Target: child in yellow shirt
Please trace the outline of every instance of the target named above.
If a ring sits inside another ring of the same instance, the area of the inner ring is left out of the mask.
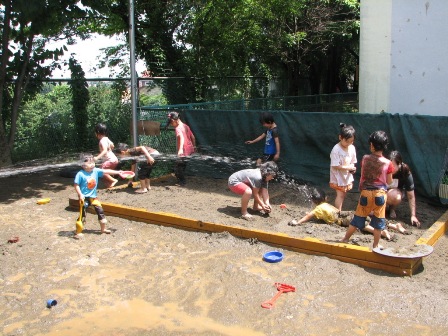
[[[313,188],[311,192],[311,199],[315,206],[315,207],[312,211],[308,213],[298,221],[294,219],[287,224],[294,226],[310,221],[314,218],[319,219],[324,221],[328,224],[333,224],[335,223],[342,226],[348,226],[349,223],[353,214],[352,212],[348,211],[340,211],[334,206],[328,203],[326,195],[324,191],[316,188]]]

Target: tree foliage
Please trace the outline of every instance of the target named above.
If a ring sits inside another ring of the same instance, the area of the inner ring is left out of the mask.
[[[327,93],[347,90],[347,85],[357,85],[353,81],[358,58],[359,30],[359,2],[355,0],[202,0],[161,1],[135,0],[136,30],[136,47],[138,56],[144,59],[153,76],[174,76],[204,79],[211,77],[242,76],[279,76],[288,78],[289,95]],[[129,19],[126,0],[117,0],[108,9],[108,17],[114,17],[112,26],[105,22],[110,31],[123,32]],[[178,103],[201,100],[204,96],[203,92],[206,88],[201,80],[197,80],[192,87],[183,87],[176,91],[185,91],[185,97],[168,97],[171,103]]]
[[[4,0],[0,10],[1,39],[0,80],[0,165],[6,165],[11,163],[11,151],[14,144],[17,128],[17,122],[21,104],[35,95],[42,87],[41,79],[48,78],[64,51],[64,47],[51,50],[46,47],[48,41],[62,39],[70,43],[76,35],[84,36],[86,29],[77,29],[85,23],[81,20],[88,14],[87,10],[80,8],[78,0]]]
[[[75,127],[77,130],[77,139],[79,139],[79,146],[82,151],[85,141],[88,136],[88,131],[87,127],[88,123],[88,117],[87,108],[90,100],[87,82],[85,78],[85,74],[81,67],[75,59],[72,56],[69,60],[69,67],[71,71],[71,81],[68,83],[71,89],[72,97],[71,102],[73,118],[75,123]]]
[[[82,151],[97,151],[97,140],[94,133],[94,127],[96,123],[101,122],[107,123],[109,136],[116,142],[130,142],[130,127],[131,113],[130,104],[122,101],[122,90],[116,88],[120,86],[101,82],[88,86],[89,104],[86,112],[88,118],[84,118],[86,134],[80,137],[75,117],[72,110],[72,103],[73,95],[70,85],[64,84],[58,85],[46,84],[41,92],[32,99],[24,103],[19,118],[15,145],[12,154],[14,161],[21,161],[54,156]]]
[[[135,0],[136,52],[138,57],[144,59],[151,74],[155,76],[186,77],[192,80],[167,80],[164,86],[164,95],[170,104],[202,101],[208,98],[207,94],[216,85],[211,78],[237,76],[244,76],[247,80],[239,82],[229,96],[235,98],[243,92],[249,92],[251,98],[268,95],[267,82],[248,80],[254,76],[287,78],[289,95],[328,93],[347,90],[349,85],[356,89],[355,70],[358,62],[359,26],[359,0]],[[0,21],[2,41],[0,60],[0,165],[11,164],[11,153],[17,133],[17,123],[21,106],[43,88],[41,79],[48,78],[53,68],[61,66],[59,60],[65,48],[49,50],[47,43],[52,40],[62,40],[71,45],[77,35],[83,38],[94,32],[110,36],[129,33],[129,0],[3,0],[0,9]],[[129,71],[128,58],[124,56],[127,43],[107,50],[103,66],[123,65],[123,71]],[[75,104],[83,102],[74,100]]]

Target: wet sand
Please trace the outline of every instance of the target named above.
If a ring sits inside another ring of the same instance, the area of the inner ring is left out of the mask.
[[[413,277],[402,277],[326,258],[282,250],[285,259],[278,263],[267,263],[262,260],[263,253],[277,248],[252,240],[238,239],[226,233],[206,234],[109,217],[111,235],[101,235],[94,214],[89,214],[84,239],[77,241],[72,238],[77,212],[68,208],[68,199],[76,196],[70,179],[59,177],[59,170],[51,170],[0,178],[1,197],[0,220],[0,274],[2,335],[78,335],[84,333],[95,335],[405,335],[446,335],[448,331],[445,309],[448,293],[445,283],[448,260],[448,240],[446,235],[440,238],[433,253],[424,259],[422,268]],[[232,225],[254,225],[260,228],[300,235],[304,228],[306,235],[319,236],[325,232],[331,237],[340,237],[339,228],[320,223],[312,223],[301,228],[287,226],[287,220],[310,211],[311,205],[306,198],[273,185],[272,190],[274,210],[269,218],[260,217],[251,223],[238,219],[239,197],[227,191],[225,180],[205,179],[192,177],[185,188],[174,187],[174,181],[154,182],[151,192],[138,196],[130,189],[100,192],[100,200],[158,211],[167,211],[188,217]],[[418,199],[418,215],[424,226],[429,227],[446,209],[432,206]],[[281,294],[273,309],[263,309],[260,304],[276,295],[275,281],[296,287],[296,292]],[[415,241],[421,231],[411,227],[412,236],[400,236],[396,242],[381,241],[391,247],[403,246],[408,238]],[[352,193],[345,203],[347,209],[357,203],[357,193]],[[45,306],[48,298],[57,299],[58,304],[50,309]],[[406,219],[407,203],[398,209],[398,215]],[[36,200],[50,196],[50,204],[37,205]],[[20,239],[15,243],[6,242],[15,235]],[[361,241],[372,236],[359,234]],[[278,204],[287,204],[287,209],[281,209]]]

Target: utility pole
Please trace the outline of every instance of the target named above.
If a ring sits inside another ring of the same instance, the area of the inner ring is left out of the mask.
[[[131,93],[132,115],[132,133],[134,147],[138,147],[137,122],[137,98],[138,100],[137,74],[135,68],[135,40],[134,7],[134,0],[129,0],[129,35],[130,57],[131,85],[130,86]]]

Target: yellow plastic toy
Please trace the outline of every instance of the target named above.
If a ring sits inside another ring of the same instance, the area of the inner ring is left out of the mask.
[[[37,204],[41,205],[49,203],[51,200],[50,198],[43,198],[45,199],[41,199],[37,201]]]
[[[80,200],[79,205],[80,212],[78,220],[76,222],[76,234],[80,234],[83,230],[84,226],[83,228],[82,215],[82,211],[84,206],[84,202]]]

